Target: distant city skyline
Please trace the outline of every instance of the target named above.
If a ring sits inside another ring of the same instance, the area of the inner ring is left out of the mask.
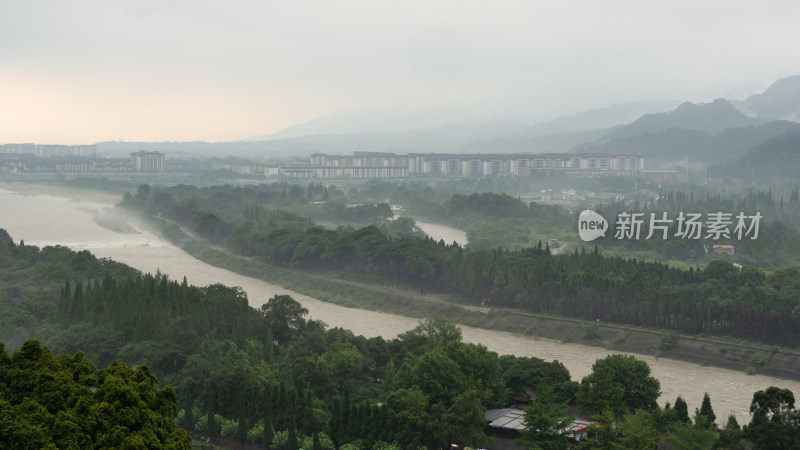
[[[229,141],[278,132],[286,127],[330,115],[369,116],[374,110],[403,115],[428,110],[425,120],[431,127],[467,120],[519,119],[531,123],[625,102],[671,100],[707,102],[719,97],[738,98],[762,91],[779,78],[800,74],[800,4],[791,0],[753,1],[613,1],[532,2],[519,0],[496,3],[462,1],[386,3],[365,1],[235,2],[188,1],[66,2],[0,2],[0,143],[85,144],[107,141]],[[378,131],[382,124],[371,123],[364,131]]]

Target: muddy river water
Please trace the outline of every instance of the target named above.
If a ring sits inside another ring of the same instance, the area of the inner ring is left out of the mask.
[[[37,194],[19,194],[7,189],[0,189],[0,228],[5,228],[15,240],[39,246],[64,245],[76,250],[88,250],[98,256],[111,258],[147,272],[159,270],[174,279],[187,278],[191,284],[202,285],[219,282],[227,285],[240,286],[246,291],[251,305],[257,308],[275,294],[289,294],[302,303],[310,312],[311,318],[321,320],[330,326],[339,326],[368,337],[379,336],[391,338],[417,325],[417,320],[400,316],[343,307],[323,302],[262,281],[242,276],[198,261],[171,244],[130,220],[133,230],[112,231],[102,217],[116,214],[107,212],[112,206],[110,200],[92,200]],[[673,402],[679,394],[687,401],[690,411],[700,406],[704,392],[709,392],[718,421],[724,422],[729,414],[734,413],[740,423],[749,422],[748,408],[753,392],[773,385],[791,389],[797,395],[800,391],[800,383],[758,375],[749,376],[739,372],[638,355],[650,365],[653,375],[660,380],[663,393],[658,403]],[[565,344],[506,333],[462,326],[464,341],[482,344],[498,353],[563,361],[575,380],[579,380],[591,371],[591,366],[596,359],[617,352],[576,344]],[[464,242],[466,238],[463,232],[438,225],[431,227],[424,223],[423,228],[437,240]]]

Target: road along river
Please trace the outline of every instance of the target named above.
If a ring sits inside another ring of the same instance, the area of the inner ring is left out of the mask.
[[[39,246],[64,245],[76,250],[88,250],[99,257],[108,257],[147,272],[159,270],[174,279],[186,278],[191,284],[204,285],[219,282],[228,285],[241,287],[246,291],[251,305],[257,308],[275,294],[289,294],[309,309],[311,318],[370,337],[378,335],[391,338],[416,326],[418,320],[399,316],[344,307],[323,302],[256,279],[246,277],[200,262],[137,224],[135,219],[125,218],[114,212],[110,200],[88,200],[77,192],[74,199],[39,194],[23,195],[0,188],[0,228],[5,228],[15,240]],[[679,394],[687,401],[690,411],[700,407],[704,393],[708,391],[719,422],[724,423],[730,413],[734,413],[740,423],[750,422],[748,411],[753,392],[773,385],[791,389],[796,395],[800,394],[800,383],[758,375],[749,376],[735,371],[637,355],[649,364],[655,377],[661,381],[662,393],[659,403],[673,402]],[[618,352],[576,344],[565,344],[506,333],[462,326],[464,341],[479,343],[498,353],[563,361],[575,380],[579,380],[591,371],[591,366],[596,359]],[[135,230],[116,231],[100,226],[98,222],[106,224],[126,222]]]

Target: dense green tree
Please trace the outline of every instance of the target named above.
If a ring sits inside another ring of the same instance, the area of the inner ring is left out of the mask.
[[[454,400],[453,405],[448,412],[448,416],[452,418],[454,422],[454,441],[464,443],[470,446],[475,447],[485,445],[488,440],[484,433],[486,423],[485,414],[485,408],[482,402],[485,393],[475,389],[470,389],[458,395]]]
[[[554,404],[555,398],[552,387],[545,384],[539,384],[536,389],[536,398],[529,407],[525,409],[524,420],[524,428],[516,442],[528,448],[547,450],[562,450],[568,446],[569,435],[567,430],[575,417],[567,414],[567,405],[563,404],[557,407]]]
[[[501,407],[506,404],[509,392],[502,375],[502,368],[497,354],[488,350],[485,346],[479,344],[463,343],[451,340],[445,347],[445,352],[458,366],[465,379],[465,385],[468,389],[479,390],[486,394],[483,403],[490,407]]]
[[[753,443],[753,449],[800,449],[800,416],[794,407],[794,395],[791,390],[772,386],[754,393],[750,409],[752,416],[750,424],[746,426],[743,432],[744,437]]]
[[[557,400],[562,401],[572,401],[572,398],[565,398],[561,397],[558,387],[564,383],[571,383],[570,373],[561,362],[557,361],[547,362],[539,358],[533,357],[519,357],[512,355],[503,355],[498,358],[501,365],[503,378],[511,394],[516,394],[527,388],[535,388],[538,384],[543,383],[553,385],[556,391]]]
[[[730,415],[726,424],[719,432],[719,440],[714,448],[722,449],[739,450],[744,450],[747,446],[743,439],[743,432],[734,415]]]
[[[413,329],[401,335],[401,338],[407,338],[418,337],[424,339],[427,345],[434,347],[443,347],[450,342],[460,342],[462,338],[462,330],[452,322],[441,316],[436,316],[431,318],[423,320]]]
[[[594,438],[581,440],[578,446],[579,449],[596,450],[605,450],[619,447],[619,434],[617,428],[617,421],[613,413],[609,408],[591,417],[597,423],[592,431]]]
[[[266,303],[261,306],[261,312],[266,323],[274,339],[280,343],[287,343],[291,340],[293,333],[300,331],[305,327],[306,323],[305,317],[309,311],[288,295],[275,295]]]
[[[794,411],[794,405],[795,399],[792,390],[771,386],[766,389],[758,391],[754,393],[751,402],[750,411],[754,418],[762,417],[777,422],[785,422],[790,412]]]
[[[150,186],[147,184],[140,184],[137,189],[136,200],[141,201],[147,201],[150,193]]]
[[[663,409],[656,409],[650,412],[653,422],[653,424],[660,434],[665,434],[671,432],[680,423],[676,409],[672,407],[667,403]]]
[[[706,417],[708,425],[712,427],[716,427],[716,416],[711,405],[710,397],[709,397],[708,393],[705,393],[699,413],[700,414]]]
[[[718,439],[716,431],[711,430],[706,418],[698,412],[695,416],[695,420],[694,424],[689,423],[678,426],[674,431],[666,440],[673,445],[673,448],[685,450],[700,450],[713,448]]]
[[[407,388],[417,387],[428,397],[431,403],[440,403],[448,407],[452,404],[456,396],[465,390],[465,378],[456,362],[452,360],[442,348],[435,348],[418,357],[409,358],[397,372],[399,386]]]
[[[592,373],[582,380],[577,393],[577,400],[579,405],[586,410],[601,411],[609,408],[617,414],[638,409],[649,411],[658,407],[656,401],[660,394],[660,381],[650,376],[650,368],[645,362],[628,355],[611,355],[597,360],[592,368]]]
[[[688,405],[682,397],[678,396],[675,402],[674,409],[677,414],[677,420],[682,423],[690,423],[691,421],[688,412]]]
[[[621,436],[618,443],[624,448],[648,450],[654,448],[661,438],[660,434],[654,424],[651,413],[638,408],[634,413],[626,414],[620,427]]]
[[[289,427],[288,434],[288,439],[286,447],[289,450],[298,450],[299,448],[297,435],[295,427],[293,425]]]
[[[37,341],[30,340],[9,358],[4,348],[0,348],[0,386],[5,386],[0,392],[0,440],[11,448],[189,448],[189,437],[174,421],[178,411],[175,393],[171,386],[156,390],[157,379],[145,365],[132,369],[117,360],[104,369],[98,370],[80,352],[73,357],[64,355],[55,357]]]

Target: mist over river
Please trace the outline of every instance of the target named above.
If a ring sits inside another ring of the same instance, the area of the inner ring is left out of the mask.
[[[323,302],[262,281],[246,277],[200,262],[139,225],[136,220],[114,210],[112,203],[87,199],[79,193],[74,194],[84,199],[58,197],[38,194],[20,194],[0,189],[0,228],[6,229],[15,241],[39,246],[64,245],[76,250],[88,250],[99,257],[108,257],[147,272],[158,270],[179,281],[185,276],[189,283],[200,285],[216,283],[242,287],[246,291],[251,305],[257,308],[275,294],[289,294],[309,310],[311,318],[370,337],[378,335],[391,338],[417,325],[417,320],[400,316],[348,308]],[[797,397],[800,392],[800,383],[758,375],[749,376],[735,371],[637,355],[651,366],[653,375],[661,381],[662,395],[658,403],[673,402],[679,394],[687,401],[690,413],[701,404],[704,392],[708,392],[719,422],[724,424],[729,414],[734,412],[740,424],[749,422],[749,407],[753,392],[773,385],[791,389]],[[497,353],[539,357],[548,360],[556,359],[564,363],[575,381],[590,373],[592,363],[597,359],[616,352],[577,344],[564,344],[505,333],[462,326],[464,341],[482,344]],[[446,241],[459,240],[464,232],[437,225],[439,236],[429,231],[437,239],[447,236]]]

